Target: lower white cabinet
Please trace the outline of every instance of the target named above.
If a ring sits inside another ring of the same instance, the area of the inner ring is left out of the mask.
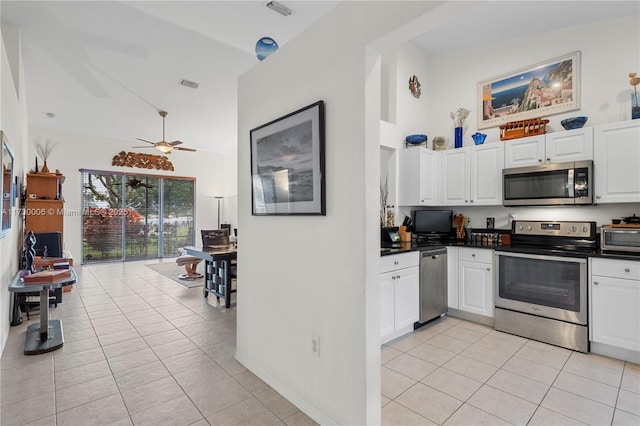
[[[494,305],[493,291],[492,254],[492,250],[460,247],[459,252],[458,274],[459,286],[459,309],[464,311],[489,317],[493,317]]]
[[[414,324],[419,318],[419,251],[381,257],[380,292],[380,301],[381,311],[380,326],[381,344],[412,331]]]
[[[609,259],[591,258],[590,263],[590,341],[636,352],[640,357],[640,261]]]
[[[468,247],[447,247],[448,261],[448,307],[456,310],[480,315],[493,318],[494,314],[494,303],[493,290],[494,286],[493,265],[493,250]]]

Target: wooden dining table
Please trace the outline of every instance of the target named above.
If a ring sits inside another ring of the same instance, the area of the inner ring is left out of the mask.
[[[203,294],[205,298],[210,294],[215,295],[218,301],[222,297],[225,301],[225,307],[229,308],[231,304],[231,294],[237,291],[232,288],[232,279],[235,275],[231,270],[236,267],[237,255],[237,249],[235,244],[231,244],[224,246],[209,246],[199,247],[193,246],[183,247],[186,254],[205,260],[204,283]]]

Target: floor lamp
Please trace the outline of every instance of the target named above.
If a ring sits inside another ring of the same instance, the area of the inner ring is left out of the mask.
[[[224,197],[222,196],[214,196],[214,197],[217,201],[217,225],[218,223],[217,229],[220,229],[220,208],[221,202]]]

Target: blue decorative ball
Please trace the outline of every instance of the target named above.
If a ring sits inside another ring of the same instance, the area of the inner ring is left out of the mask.
[[[259,39],[256,45],[255,49],[257,58],[261,61],[271,54],[276,51],[279,47],[275,40],[269,37],[264,37]]]

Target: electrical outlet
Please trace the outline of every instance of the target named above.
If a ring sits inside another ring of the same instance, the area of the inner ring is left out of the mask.
[[[319,337],[315,336],[312,336],[311,345],[311,350],[313,355],[319,358],[320,356],[320,342]]]

